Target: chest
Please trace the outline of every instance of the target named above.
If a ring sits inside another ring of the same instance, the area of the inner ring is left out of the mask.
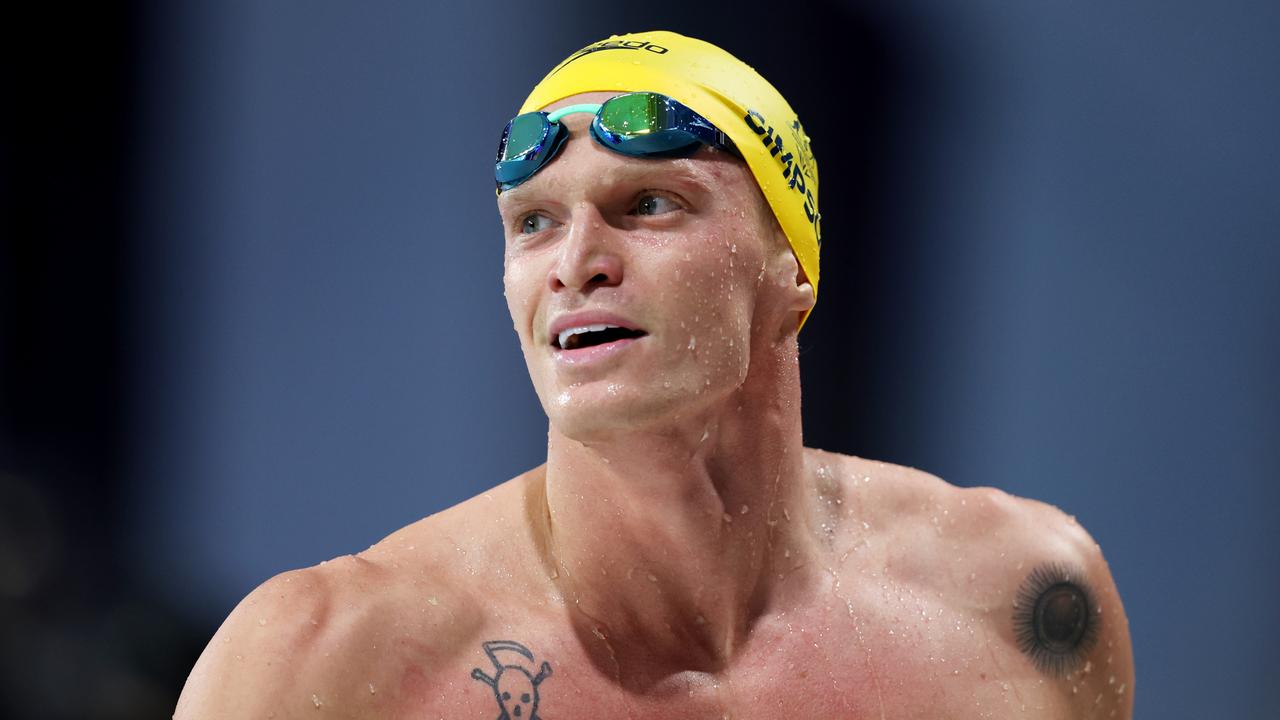
[[[996,619],[956,612],[940,602],[904,595],[889,603],[875,591],[851,597],[837,596],[800,612],[775,616],[757,626],[735,664],[720,673],[676,672],[640,692],[621,690],[609,670],[593,663],[566,627],[558,632],[546,625],[496,627],[437,673],[409,665],[402,677],[392,716],[403,718],[494,718],[501,720],[575,720],[589,718],[754,719],[775,718],[998,718],[1030,714],[1049,718],[1061,715],[1060,688],[1024,668],[1025,664],[1000,632]]]

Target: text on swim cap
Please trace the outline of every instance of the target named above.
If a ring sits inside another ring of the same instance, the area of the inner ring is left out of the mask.
[[[804,158],[805,148],[800,146],[796,150],[802,153],[802,157],[797,158],[794,152],[788,151],[785,147],[781,133],[777,133],[772,125],[757,110],[748,110],[743,119],[754,132],[761,137],[762,144],[769,149],[770,155],[779,161],[782,176],[787,182],[788,188],[796,190],[804,199],[804,209],[808,221],[812,224],[817,242],[821,245],[820,218],[812,192],[805,180],[808,170],[807,163],[812,161],[811,154]],[[803,143],[804,134],[797,119],[791,128],[799,146]]]
[[[606,40],[586,47],[575,53],[564,61],[551,72],[549,76],[555,74],[571,63],[585,56],[596,52],[608,50],[642,50],[660,55],[665,54],[669,51],[666,47],[642,40]]]

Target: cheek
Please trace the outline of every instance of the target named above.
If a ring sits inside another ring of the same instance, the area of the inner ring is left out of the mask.
[[[697,239],[697,252],[687,253],[674,274],[678,275],[677,291],[688,296],[688,307],[695,309],[694,322],[705,322],[709,319],[722,328],[726,323],[748,319],[757,293],[762,257],[750,240],[735,234],[730,227],[722,231],[711,232]]]
[[[531,270],[527,265],[511,263],[507,260],[504,264],[503,284],[505,296],[510,314],[517,331],[524,337],[528,323],[528,317],[534,306],[534,298],[539,284],[535,280]]]
[[[705,233],[694,239],[688,252],[679,252],[664,276],[670,279],[665,304],[678,320],[674,325],[680,334],[678,350],[690,353],[688,359],[697,361],[715,374],[736,377],[744,371],[750,344],[750,329],[755,306],[762,257],[749,240],[738,236],[730,229]]]

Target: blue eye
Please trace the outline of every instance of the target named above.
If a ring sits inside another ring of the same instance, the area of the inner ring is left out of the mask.
[[[520,230],[521,234],[532,234],[550,228],[552,220],[546,216],[539,213],[531,213],[521,220]]]
[[[680,209],[680,205],[673,200],[661,195],[649,194],[641,197],[638,202],[635,211],[637,215],[659,215],[675,211]]]

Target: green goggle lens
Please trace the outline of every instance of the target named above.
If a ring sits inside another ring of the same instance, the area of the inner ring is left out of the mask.
[[[667,103],[657,96],[649,93],[636,93],[615,97],[602,106],[598,118],[599,124],[608,131],[622,135],[631,136],[647,134],[665,128],[667,124]]]

